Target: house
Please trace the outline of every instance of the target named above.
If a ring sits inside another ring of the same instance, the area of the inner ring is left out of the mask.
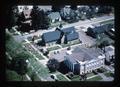
[[[59,21],[61,21],[61,17],[59,13],[60,12],[51,12],[48,16],[50,19],[52,23]]]
[[[43,33],[42,38],[42,40],[46,46],[54,45],[56,42],[57,44],[57,42],[60,38],[61,32],[57,30],[55,31]]]
[[[43,33],[42,37],[42,41],[43,41],[45,45],[50,45],[48,46],[53,45],[56,43],[60,44],[61,43],[68,43],[73,41],[78,40],[79,36],[77,32],[76,32],[74,27],[67,27],[69,28],[59,29],[55,30],[55,31]]]
[[[64,43],[68,43],[72,42],[76,40],[78,40],[79,36],[78,32],[76,32],[74,27],[68,27],[70,28],[65,28],[61,30],[63,31],[65,36],[64,41]]]
[[[94,48],[88,49],[90,48],[78,47],[74,49],[71,53],[72,54],[68,54],[68,55],[63,58],[65,58],[64,62],[69,69],[73,72],[78,74],[82,74],[80,75],[91,72],[94,70],[98,69],[102,67],[104,67],[104,65],[105,55],[101,54],[102,52],[101,53],[99,48],[99,50]]]
[[[104,24],[106,25],[97,26],[93,28],[90,28],[90,26],[87,30],[87,34],[93,37],[94,38],[96,38],[98,34],[100,34],[111,30],[113,26],[110,24]]]
[[[30,17],[30,13],[31,15],[32,8],[27,7],[29,6],[24,6],[23,11],[23,13],[25,17],[25,19],[29,19]]]
[[[105,51],[106,59],[109,63],[111,61],[109,60],[115,59],[115,50],[113,46],[109,46],[105,47],[105,49],[106,53]]]
[[[76,40],[78,40],[79,35],[78,32],[74,32],[74,33],[69,34],[65,36],[65,38],[64,42],[67,43],[71,43]]]

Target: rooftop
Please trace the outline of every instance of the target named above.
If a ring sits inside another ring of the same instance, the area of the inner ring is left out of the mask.
[[[67,41],[71,41],[77,39],[78,39],[79,35],[77,32],[76,32],[66,35]]]
[[[43,33],[43,36],[44,40],[46,43],[49,42],[55,41],[59,39],[60,38],[60,34],[62,34],[57,30],[55,31]]]
[[[88,61],[93,59],[97,59],[98,57],[101,53],[100,49],[95,49],[95,48],[76,47],[72,52],[72,54],[67,56],[70,58],[71,61],[74,62],[75,59],[76,61],[81,61],[81,62]],[[73,61],[72,61],[73,60]]]
[[[53,20],[60,18],[62,17],[60,16],[59,12],[53,12],[49,14],[48,17]]]
[[[75,28],[73,27],[70,27],[62,29],[64,33],[70,34],[69,33],[75,32]]]

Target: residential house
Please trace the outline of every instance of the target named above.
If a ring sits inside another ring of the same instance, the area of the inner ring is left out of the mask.
[[[68,68],[73,72],[79,74],[83,74],[91,72],[94,70],[98,69],[102,67],[104,67],[104,65],[105,55],[101,54],[100,49],[99,50],[94,48],[90,48],[90,49],[82,47],[78,47],[76,48],[72,51],[71,51],[70,55],[69,53],[67,53],[68,55],[64,57],[65,59],[64,63],[65,63]]]
[[[110,24],[104,24],[106,25],[97,26],[93,28],[90,28],[90,26],[87,30],[87,34],[93,37],[94,38],[96,38],[98,34],[100,34],[111,30],[113,26]]]
[[[61,21],[61,17],[59,13],[60,12],[51,12],[48,16],[53,24],[55,22]]]
[[[48,46],[53,45],[56,43],[60,44],[61,43],[68,43],[72,42],[76,40],[78,40],[79,36],[77,32],[76,32],[74,27],[67,27],[69,28],[59,29],[55,30],[55,31],[43,33],[42,38],[43,41],[45,45],[50,45]]]
[[[42,38],[43,43],[47,46],[49,46],[53,45],[59,41],[61,33],[61,32],[57,30],[55,31],[43,33]]]
[[[110,45],[110,46],[105,47],[105,51],[106,59],[109,63],[111,59],[115,59],[115,51],[114,47]]]
[[[63,31],[65,36],[64,41],[64,43],[70,43],[76,40],[78,40],[79,36],[78,32],[76,32],[74,27],[68,27],[70,28],[65,28],[61,30]]]

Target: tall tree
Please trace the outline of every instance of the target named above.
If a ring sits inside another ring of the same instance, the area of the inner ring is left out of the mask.
[[[32,23],[32,25],[33,29],[37,30],[41,29],[45,29],[49,27],[49,19],[43,10],[40,9],[36,6],[34,6],[31,13]]]
[[[51,72],[52,72],[56,71],[59,67],[59,62],[55,59],[50,59],[47,64],[47,65]]]

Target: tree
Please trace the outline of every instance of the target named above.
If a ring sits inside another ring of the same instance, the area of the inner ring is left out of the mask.
[[[14,7],[7,8],[9,9],[7,13],[9,17],[8,18],[8,29],[10,29],[17,24],[18,17],[19,13],[18,15],[18,10],[17,6],[12,6]]]
[[[45,29],[49,27],[50,21],[49,23],[50,20],[49,19],[43,10],[39,9],[37,6],[33,6],[33,8],[31,14],[30,13],[32,20],[32,27],[34,30]]]
[[[65,7],[63,6],[65,5],[52,5],[52,11],[55,12],[60,12],[61,8]]]
[[[27,65],[26,60],[21,58],[22,59],[16,59],[18,58],[14,59],[11,61],[11,64],[12,70],[16,71],[18,74],[22,76],[22,80],[23,80],[23,76],[27,73]]]
[[[6,79],[9,81],[20,81],[21,79],[19,75],[14,71],[10,70],[7,69],[6,72]]]
[[[59,62],[55,59],[50,59],[47,63],[47,65],[50,71],[52,72],[56,71],[59,67]]]
[[[73,10],[77,10],[77,5],[71,5],[70,9],[71,8]]]

